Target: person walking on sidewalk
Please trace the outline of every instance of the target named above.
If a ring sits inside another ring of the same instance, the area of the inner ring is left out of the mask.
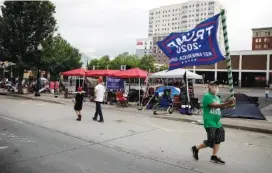
[[[104,122],[104,120],[102,112],[101,104],[102,104],[104,100],[105,88],[102,83],[103,83],[103,80],[101,76],[98,80],[98,84],[95,88],[95,95],[96,109],[95,114],[93,118],[94,121],[97,121],[97,117],[99,114],[99,118],[100,118],[98,122]]]
[[[82,116],[81,112],[83,105],[84,96],[82,90],[82,88],[80,87],[78,87],[78,91],[75,97],[75,102],[74,109],[78,117],[76,120],[79,121],[81,121]]]
[[[268,87],[265,87],[265,101],[268,102],[269,100],[269,91]]]
[[[204,127],[206,131],[207,135],[207,140],[206,140],[201,144],[197,146],[193,146],[191,149],[193,154],[194,159],[197,160],[199,159],[198,154],[199,150],[209,147],[213,149],[213,152],[210,161],[216,163],[221,164],[225,164],[225,163],[221,158],[217,157],[217,153],[221,142],[224,142],[225,138],[225,132],[220,121],[221,114],[221,110],[219,109],[226,108],[230,108],[235,102],[235,98],[232,98],[227,101],[223,103],[222,103],[217,95],[219,91],[218,87],[219,83],[217,81],[213,81],[208,84],[208,93],[204,94],[202,102],[203,102],[203,115]]]

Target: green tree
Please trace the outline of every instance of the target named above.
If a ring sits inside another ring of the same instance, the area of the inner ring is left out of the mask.
[[[80,55],[79,50],[70,45],[68,42],[59,35],[58,35],[52,38],[52,40],[50,39],[46,41],[45,41],[44,45],[45,45],[44,49],[43,53],[44,51],[42,62],[42,68],[45,70],[50,72],[52,79],[56,79],[60,72],[62,72],[74,69],[79,68],[82,66],[81,57],[81,53]]]
[[[37,49],[38,45],[44,42],[48,37],[52,37],[53,32],[56,30],[56,21],[53,15],[55,12],[55,7],[53,3],[49,1],[4,1],[1,7],[2,14],[0,17],[0,43],[1,45],[0,50],[2,55],[9,61],[16,63],[17,68],[19,77],[19,81],[18,86],[19,93],[22,93],[22,82],[24,70],[39,66],[40,60],[41,55]]]
[[[160,68],[156,68],[155,72],[164,71],[162,70],[167,70],[168,69],[168,65],[164,65],[162,66],[158,67]]]
[[[146,55],[142,57],[140,62],[140,66],[139,67],[144,70],[148,70],[146,71],[150,70],[152,73],[155,69],[155,67],[154,63],[155,65],[155,60],[153,56],[151,55]]]
[[[93,68],[94,66],[96,70],[97,69],[99,68],[99,63],[100,63],[99,59],[94,58],[96,59],[91,59],[88,63],[88,68],[89,70],[93,70]]]
[[[105,69],[109,68],[111,61],[110,62],[110,57],[107,55],[104,56],[99,59],[99,66],[98,64],[99,68],[100,69]]]
[[[133,55],[128,54],[130,53],[125,52],[125,53],[120,54],[111,61],[110,66],[111,69],[120,69],[121,65],[125,65],[133,67],[131,68],[139,67],[140,61],[140,60],[137,56]]]
[[[111,64],[110,57],[107,55],[104,56],[98,59],[96,58],[97,59],[92,59],[88,64],[88,69],[92,70],[94,66],[96,70],[97,69],[105,69],[110,68],[110,62]]]

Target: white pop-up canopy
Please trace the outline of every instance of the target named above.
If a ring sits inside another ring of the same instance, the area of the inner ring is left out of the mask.
[[[183,77],[186,71],[186,75],[188,79],[203,79],[202,76],[192,72],[188,70],[182,69],[176,69],[174,70],[168,71],[166,70],[155,73],[154,72],[151,76],[150,74],[150,78],[183,78]]]

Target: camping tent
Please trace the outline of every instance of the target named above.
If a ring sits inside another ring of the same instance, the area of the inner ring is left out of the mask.
[[[266,120],[264,116],[259,109],[257,105],[252,98],[247,96],[247,95],[238,93],[240,94],[235,94],[236,102],[236,104],[235,109],[230,108],[228,109],[223,109],[222,112],[223,117],[234,118],[242,118],[251,119],[262,120]]]
[[[174,69],[176,70],[168,71],[166,70],[155,73],[154,72],[151,76],[150,74],[150,78],[183,78],[183,77],[185,73],[185,71],[187,75],[186,75],[188,79],[202,79],[202,76],[192,72],[188,70],[182,69]]]
[[[76,69],[64,72],[60,73],[64,76],[85,76],[85,73],[87,71],[83,68],[78,68],[80,69]]]
[[[86,71],[86,72],[85,76],[90,77],[95,77],[106,76],[110,76],[114,74],[115,73],[119,72],[121,70],[110,70],[107,69],[103,70],[90,70]]]
[[[142,70],[138,68],[134,68],[132,69],[121,71],[120,71],[111,75],[111,76],[121,78],[146,78],[148,74],[148,72],[144,70]]]
[[[139,106],[140,104],[141,90],[140,79],[143,78],[147,78],[148,74],[148,72],[144,70],[138,68],[134,68],[132,69],[127,70],[116,72],[118,73],[115,73],[111,76],[115,77],[122,78],[139,78]]]

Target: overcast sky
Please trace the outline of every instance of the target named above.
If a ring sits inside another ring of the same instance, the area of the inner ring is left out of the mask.
[[[74,46],[84,53],[91,57],[99,57],[107,54],[112,57],[117,55],[118,53],[125,52],[135,53],[135,44],[137,38],[144,38],[148,36],[148,13],[149,9],[155,8],[160,6],[186,2],[186,0],[55,0],[54,2],[56,6],[56,17],[59,28],[58,32]],[[223,4],[227,11],[227,17],[230,46],[230,50],[247,50],[251,49],[251,41],[252,33],[250,29],[260,27],[272,27],[272,0],[221,0],[220,2]]]

